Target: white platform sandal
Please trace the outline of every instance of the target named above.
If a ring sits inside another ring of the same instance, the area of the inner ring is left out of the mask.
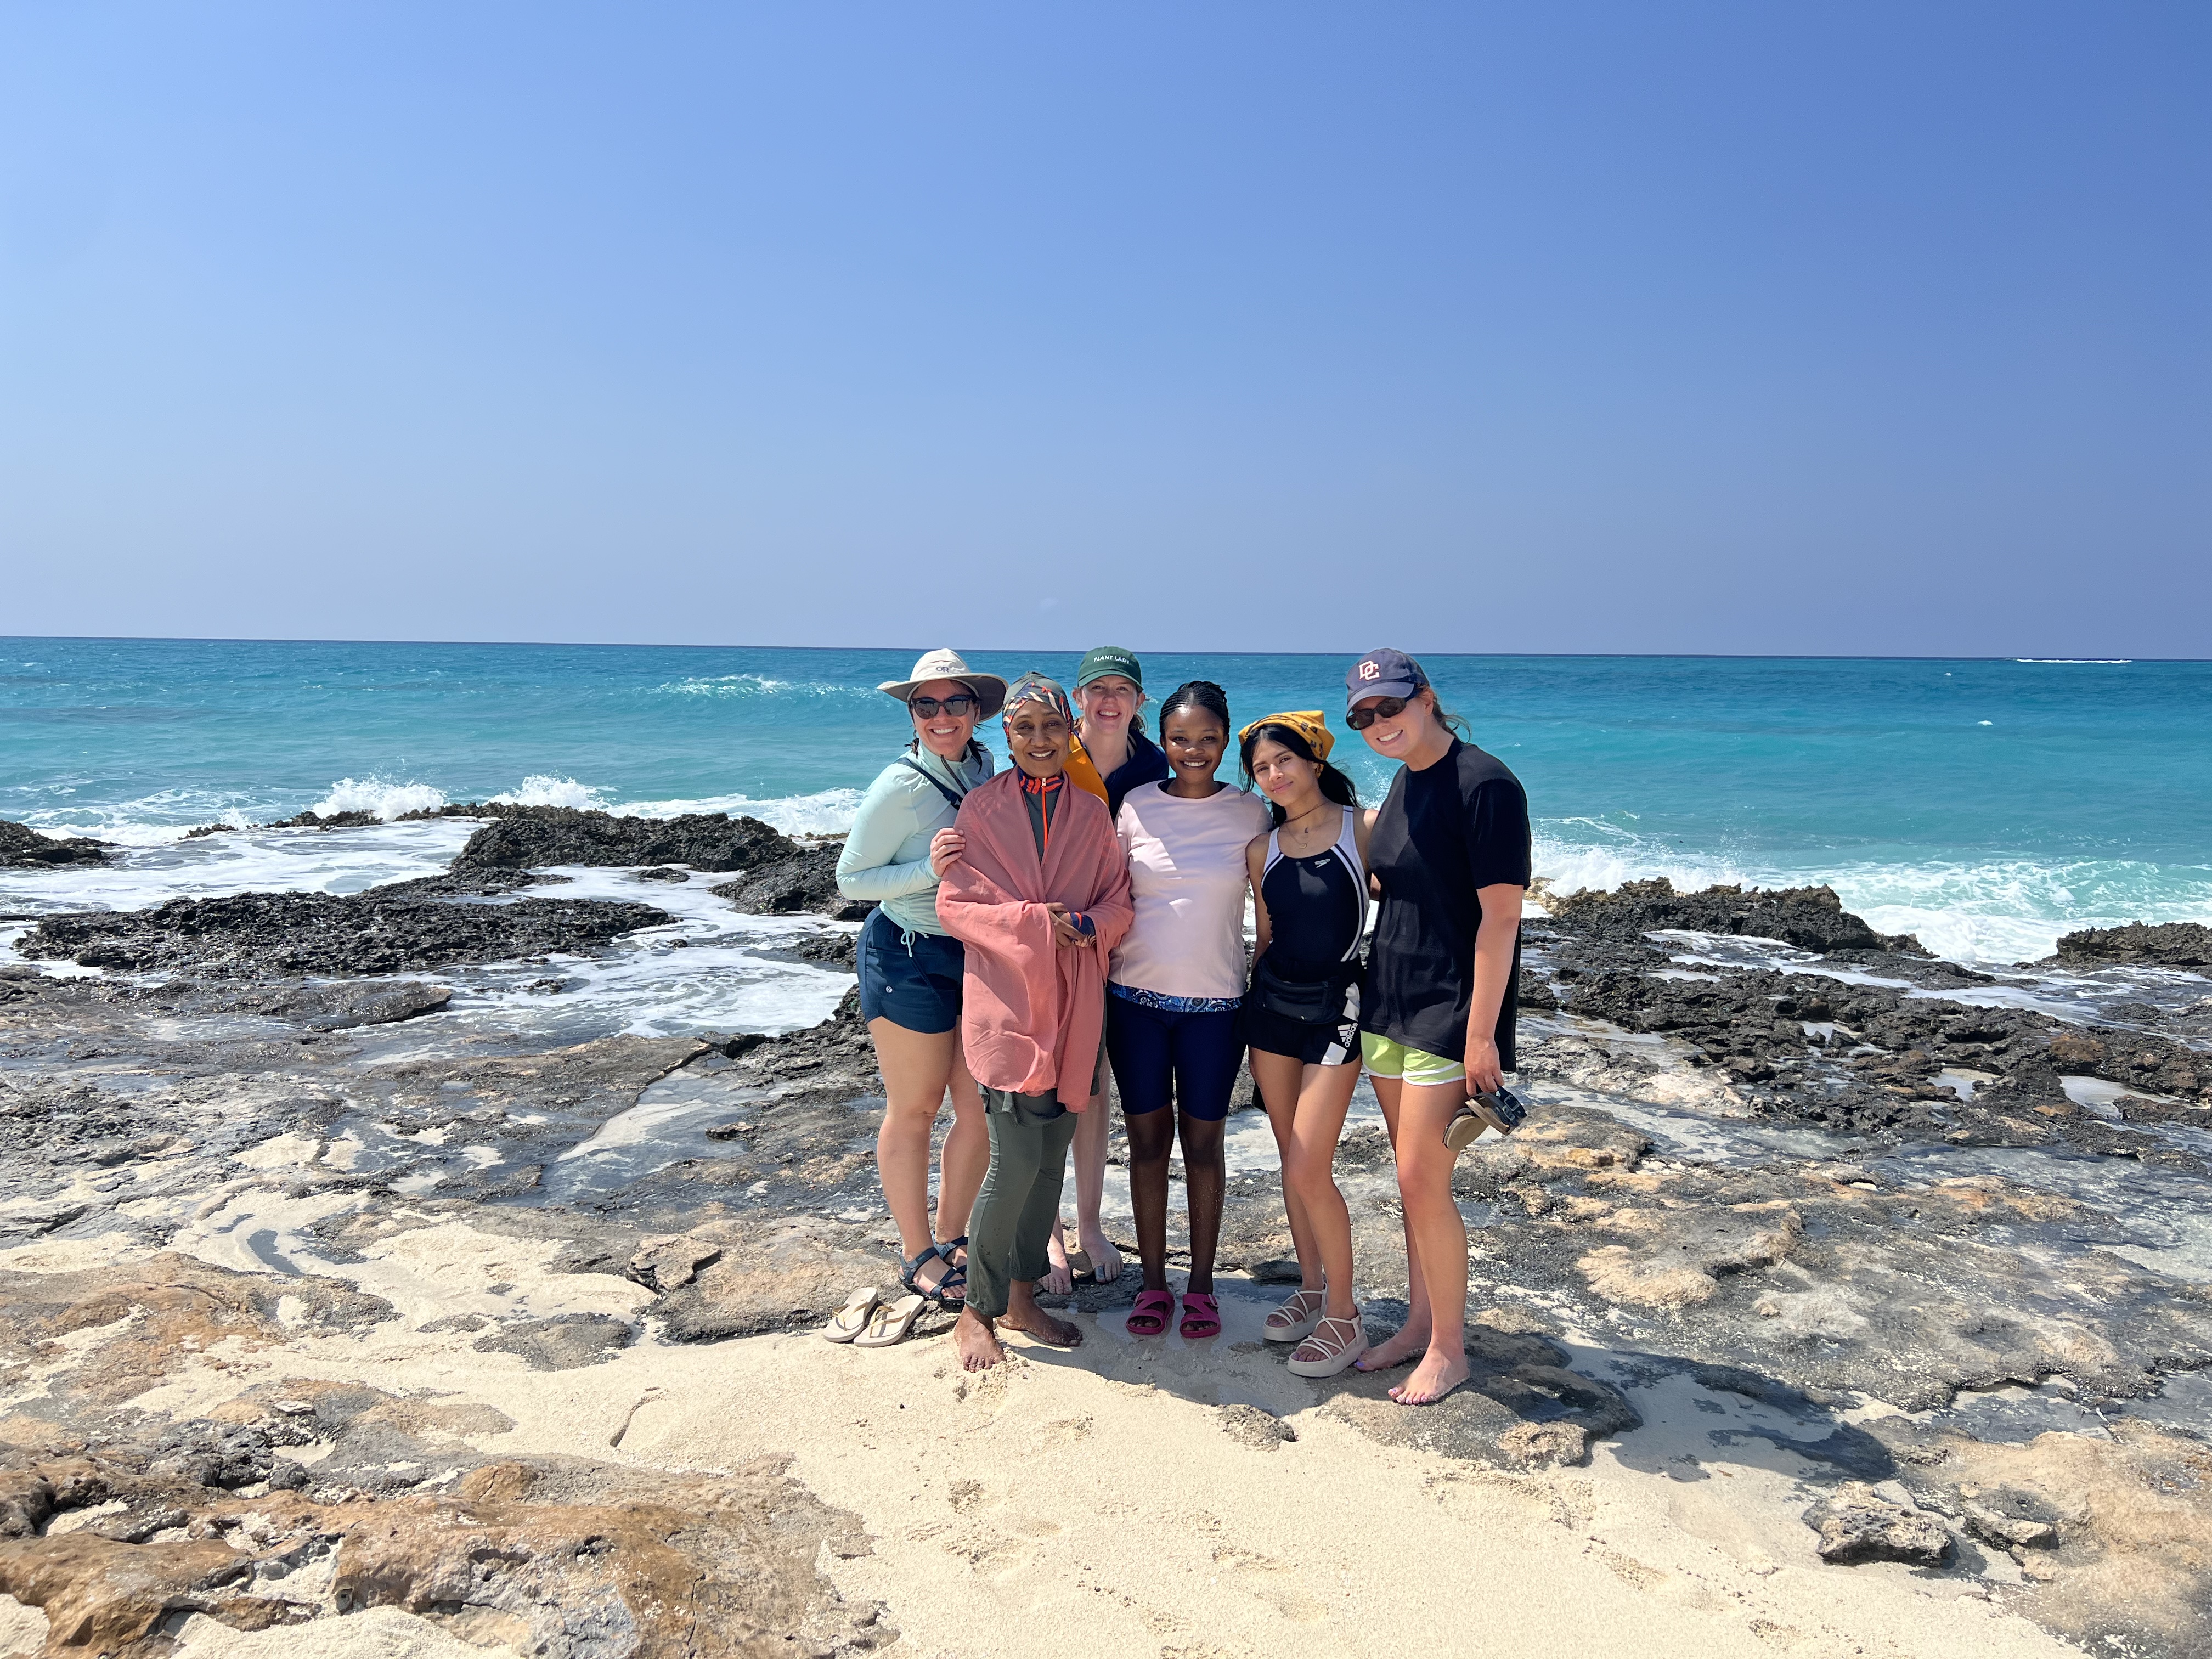
[[[1292,1374],[1310,1378],[1324,1378],[1340,1373],[1364,1356],[1368,1346],[1362,1319],[1357,1311],[1349,1318],[1325,1317],[1319,1321],[1312,1334],[1296,1350],[1287,1365]]]
[[[1320,1322],[1327,1304],[1324,1291],[1300,1289],[1269,1314],[1262,1329],[1266,1341],[1279,1343],[1297,1343],[1310,1334]]]

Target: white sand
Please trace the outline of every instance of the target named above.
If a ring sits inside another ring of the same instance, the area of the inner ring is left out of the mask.
[[[1765,1443],[1745,1443],[1743,1462],[1700,1439],[1701,1480],[1650,1473],[1671,1449],[1642,1430],[1625,1453],[1603,1445],[1589,1468],[1513,1476],[1378,1443],[1322,1412],[1315,1390],[1264,1355],[1230,1352],[1231,1343],[1257,1337],[1265,1301],[1224,1294],[1225,1334],[1211,1344],[1130,1343],[1110,1316],[1073,1356],[1019,1344],[1015,1363],[980,1377],[962,1374],[945,1339],[867,1352],[797,1335],[682,1347],[643,1343],[604,1364],[545,1375],[507,1355],[474,1353],[465,1335],[410,1332],[391,1322],[359,1339],[304,1337],[284,1350],[245,1352],[228,1343],[137,1403],[179,1413],[202,1411],[273,1376],[342,1378],[496,1406],[517,1428],[472,1443],[488,1453],[564,1453],[674,1469],[714,1469],[779,1452],[817,1497],[858,1515],[874,1553],[819,1565],[848,1597],[881,1600],[915,1656],[1158,1656],[1491,1654],[1530,1656],[1767,1655],[2052,1658],[2075,1651],[1958,1580],[1923,1581],[1894,1564],[1838,1569],[1820,1563],[1800,1515],[1808,1499]],[[527,1249],[451,1223],[392,1242],[410,1271],[465,1298],[485,1271],[514,1272]],[[1298,1443],[1260,1451],[1231,1438],[1213,1407],[1219,1400],[1260,1403],[1294,1425]],[[347,1646],[367,1614],[283,1634],[300,1659],[446,1650]],[[200,1639],[193,1659],[260,1653]],[[392,1275],[399,1262],[370,1261],[365,1276]]]

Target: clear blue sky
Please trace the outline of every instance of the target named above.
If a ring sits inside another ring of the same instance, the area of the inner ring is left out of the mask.
[[[0,3],[0,632],[1066,647],[1352,650],[1385,636],[1416,649],[2212,656],[2212,7],[2177,4],[1074,4]]]

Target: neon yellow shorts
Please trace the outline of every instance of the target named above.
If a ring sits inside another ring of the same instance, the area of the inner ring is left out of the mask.
[[[1385,1079],[1403,1079],[1407,1083],[1419,1086],[1445,1085],[1463,1081],[1465,1072],[1464,1064],[1408,1047],[1371,1031],[1361,1032],[1362,1054],[1370,1076]]]

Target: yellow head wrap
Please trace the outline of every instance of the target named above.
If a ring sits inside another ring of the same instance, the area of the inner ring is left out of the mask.
[[[1240,744],[1264,726],[1273,725],[1287,728],[1301,736],[1317,759],[1326,761],[1334,742],[1321,711],[1294,711],[1269,714],[1244,726],[1238,733]]]

